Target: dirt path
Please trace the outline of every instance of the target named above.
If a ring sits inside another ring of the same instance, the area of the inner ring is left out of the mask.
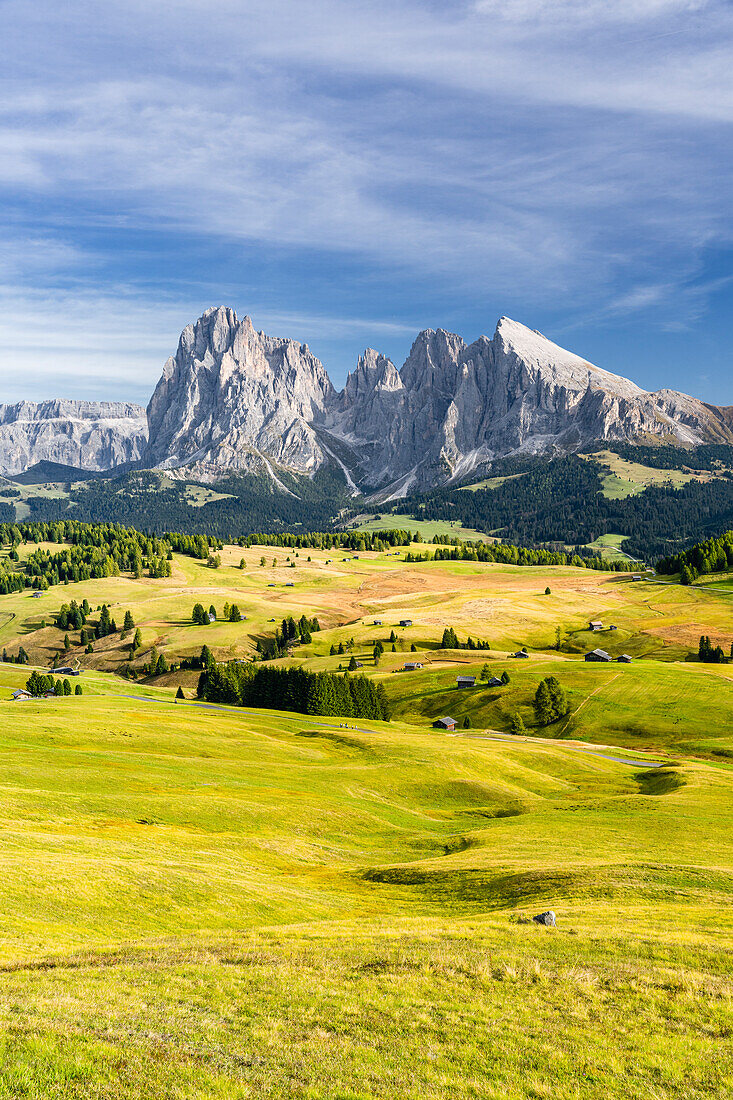
[[[621,673],[618,673],[608,681],[601,684],[588,695],[574,712],[568,717],[567,721],[560,731],[560,736],[566,731],[571,721],[578,716],[578,715],[594,695],[618,679]]]

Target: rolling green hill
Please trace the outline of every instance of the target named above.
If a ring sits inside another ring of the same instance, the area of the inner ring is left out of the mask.
[[[701,633],[729,648],[733,640],[730,594],[724,583],[690,585],[572,566],[526,566],[474,561],[404,561],[410,546],[370,548],[259,545],[219,547],[211,562],[171,550],[168,577],[130,571],[0,596],[0,646],[13,658],[24,648],[30,664],[0,663],[0,880],[3,884],[0,1098],[79,1100],[281,1097],[298,1100],[417,1100],[654,1098],[684,1100],[733,1095],[729,1034],[733,1023],[733,664],[697,661]],[[308,641],[293,640],[275,666],[339,673],[352,660],[385,688],[394,709],[390,723],[203,704],[194,697],[199,671],[174,667],[206,646],[216,659],[250,661],[289,615],[319,620]],[[10,694],[56,658],[79,668],[83,695],[13,702]],[[79,628],[58,629],[53,618],[72,601],[87,601],[90,630],[106,604],[119,629],[83,647]],[[537,727],[532,702],[541,679],[557,677],[569,700],[568,715],[546,727]],[[2,549],[2,572],[20,578],[32,553],[58,554],[59,543],[20,542]],[[597,646],[634,657],[629,665],[585,663],[583,654]],[[442,649],[444,628],[489,644],[489,650]],[[142,638],[135,654],[120,628],[127,610]],[[194,625],[195,602],[217,608],[217,622]],[[152,675],[146,670],[153,653],[164,654],[173,670]],[[531,918],[551,908],[558,927],[542,927]],[[443,714],[460,722],[453,733],[432,728]],[[484,667],[510,682],[491,689],[482,678]],[[457,674],[477,674],[475,688],[457,689]],[[237,604],[245,620],[225,621],[224,604]],[[507,733],[519,712],[528,735]],[[525,645],[528,659],[509,656]]]
[[[3,829],[0,853],[6,914],[2,944],[4,1033],[0,1096],[119,1097],[489,1097],[642,1095],[651,1080],[659,1097],[726,1096],[733,1082],[726,1035],[730,1026],[733,774],[729,768],[674,757],[658,770],[608,760],[609,750],[448,736],[396,722],[363,730],[334,728],[335,723],[262,712],[216,711],[129,699],[98,676],[96,696],[22,704],[2,703]],[[550,906],[557,913],[557,930],[522,922]]]

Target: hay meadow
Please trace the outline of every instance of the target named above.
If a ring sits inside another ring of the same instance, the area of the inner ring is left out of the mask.
[[[219,569],[175,554],[170,579],[115,577],[0,597],[0,645],[11,656],[23,645],[34,667],[48,667],[62,640],[52,616],[70,598],[108,605],[118,620],[130,609],[143,641],[134,660],[119,633],[69,655],[81,668],[82,697],[11,702],[30,666],[0,664],[0,871],[4,912],[0,937],[0,1098],[292,1098],[316,1100],[383,1098],[698,1098],[733,1096],[733,665],[703,666],[693,659],[702,632],[728,649],[733,641],[732,597],[726,582],[688,587],[569,567],[525,568],[464,562],[406,564],[395,551],[352,553],[224,546]],[[353,657],[384,684],[395,711],[388,724],[199,704],[195,697],[196,672],[173,672],[151,678],[140,671],[152,646],[174,661],[208,645],[219,659],[247,659],[287,614],[317,617],[322,628],[281,662],[334,671]],[[570,711],[560,722],[537,729],[531,704],[536,685],[551,674],[566,688]],[[236,603],[246,620],[193,626],[190,609]],[[444,626],[490,643],[487,652],[441,649]],[[599,644],[633,663],[586,664],[583,653]],[[539,927],[530,917],[549,908],[557,914],[557,928]],[[510,682],[492,690],[481,680],[484,666]],[[460,721],[453,733],[431,727],[445,713]],[[458,673],[478,676],[473,690],[457,689]],[[508,733],[515,713],[525,719],[526,736]],[[591,637],[590,619],[618,628]],[[379,638],[385,651],[375,666],[372,645]]]

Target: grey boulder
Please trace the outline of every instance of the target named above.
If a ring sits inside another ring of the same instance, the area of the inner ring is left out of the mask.
[[[547,911],[533,917],[532,919],[535,923],[549,927],[556,927],[556,919],[554,911]]]

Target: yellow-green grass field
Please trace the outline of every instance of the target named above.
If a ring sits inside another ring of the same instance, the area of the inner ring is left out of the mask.
[[[279,1097],[298,1100],[632,1098],[693,1100],[733,1095],[733,827],[733,771],[728,763],[562,742],[455,736],[404,723],[348,722],[266,712],[178,705],[145,687],[150,701],[123,698],[119,677],[85,672],[85,696],[17,704],[0,701],[2,933],[0,937],[0,1097],[77,1100]],[[558,928],[544,929],[528,919],[549,907],[557,914]],[[3,689],[23,681],[23,668],[1,667]]]
[[[590,543],[586,544],[587,548],[591,550],[600,557],[609,560],[615,560],[621,558],[625,558],[633,561],[623,551],[623,543],[628,540],[628,536],[614,533],[609,533],[599,537]]]
[[[435,536],[446,535],[468,541],[479,541],[490,542],[494,541],[488,533],[465,527],[456,521],[440,520],[421,520],[403,513],[384,513],[377,519],[370,515],[358,517],[349,524],[349,529],[370,532],[399,529],[418,534],[427,541]],[[506,479],[493,479],[497,481]]]
[[[0,597],[0,647],[13,657],[23,645],[33,665],[48,668],[55,657],[84,670],[140,672],[154,646],[172,661],[199,653],[205,643],[220,660],[252,657],[258,639],[270,638],[285,615],[316,617],[322,628],[308,645],[294,644],[284,663],[296,662],[314,670],[337,670],[355,656],[366,674],[380,676],[401,715],[427,724],[439,710],[462,708],[454,717],[469,716],[472,723],[506,731],[515,710],[530,724],[530,700],[541,675],[556,674],[570,694],[575,718],[566,728],[549,727],[546,736],[605,737],[622,744],[625,738],[679,741],[706,755],[731,732],[724,720],[731,666],[703,666],[690,662],[704,633],[728,652],[733,641],[732,589],[724,577],[705,587],[631,580],[630,575],[566,567],[534,568],[471,562],[404,563],[404,552],[289,551],[271,547],[224,547],[218,570],[183,555],[174,555],[172,578],[161,580],[123,576],[53,587],[34,600],[27,592]],[[62,602],[87,598],[94,609],[107,602],[120,627],[129,608],[141,633],[142,646],[131,659],[129,637],[115,634],[95,642],[93,653],[85,654],[77,632],[68,631],[71,648],[63,652],[64,633],[51,624]],[[513,686],[497,695],[481,688],[453,700],[444,690],[461,670],[479,671],[486,661],[496,673],[509,669]],[[247,621],[195,626],[190,617],[195,602],[216,606],[220,621],[225,603],[236,604]],[[440,650],[444,627],[453,626],[462,642],[470,636],[490,643],[489,653]],[[589,666],[582,657],[595,647],[634,657],[633,665]],[[171,672],[153,681],[160,689],[194,691],[198,672]],[[409,688],[400,669],[409,658],[423,661],[427,671],[409,674]],[[507,654],[526,646],[533,660],[516,662]],[[372,652],[377,639],[386,647],[378,668],[374,666]],[[601,619],[607,629],[591,634],[589,620]],[[649,721],[656,698],[663,713]],[[344,654],[330,655],[330,648],[343,646]],[[411,627],[400,628],[401,619],[412,619]],[[614,686],[595,690],[609,678]],[[714,714],[715,730],[705,731]]]
[[[690,471],[659,469],[630,461],[611,451],[600,451],[590,455],[582,456],[600,464],[603,471],[602,475],[603,493],[608,499],[623,499],[643,492],[651,486],[673,488],[677,489],[694,480],[707,482],[717,476],[709,471]]]

